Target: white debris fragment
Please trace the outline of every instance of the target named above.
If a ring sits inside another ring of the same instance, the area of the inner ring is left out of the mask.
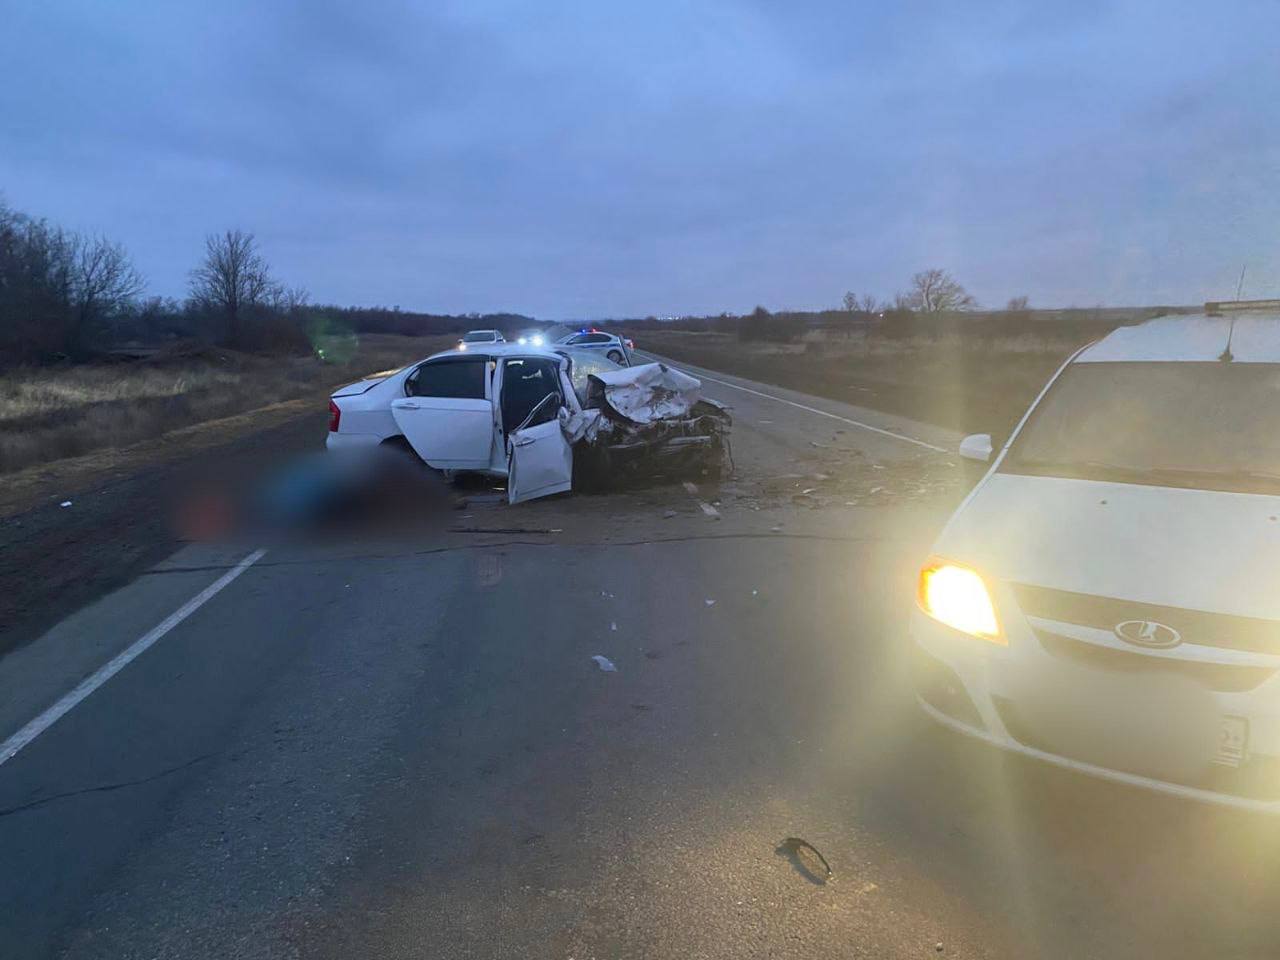
[[[60,507],[67,508],[72,506],[72,500],[67,500],[60,503]]]
[[[882,491],[885,489],[883,486],[877,486],[872,488],[869,492],[869,494],[873,495]]]
[[[753,596],[757,596],[759,592],[758,589],[752,589],[751,594]]]
[[[686,492],[692,495],[696,495],[698,491],[697,485],[691,481],[684,481],[682,485]]]
[[[613,599],[615,595],[607,590],[601,590],[600,596],[605,599]]]
[[[700,501],[699,506],[702,511],[708,518],[715,519],[720,519],[720,515],[717,509],[713,506],[705,502]]]
[[[602,672],[617,672],[616,666],[606,657],[602,655],[593,655],[591,658],[597,665]]]
[[[610,631],[616,632],[618,628],[616,622],[610,622]]]
[[[706,606],[708,607],[712,606],[716,603],[715,599],[708,598],[704,601]]]

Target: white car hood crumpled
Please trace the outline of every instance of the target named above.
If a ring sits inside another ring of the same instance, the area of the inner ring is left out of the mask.
[[[613,410],[639,424],[648,424],[657,420],[687,417],[700,398],[701,381],[661,363],[656,362],[591,376],[603,385],[605,400]]]

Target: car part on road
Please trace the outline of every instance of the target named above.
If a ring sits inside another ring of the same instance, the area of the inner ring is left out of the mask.
[[[780,843],[775,852],[790,859],[797,871],[814,883],[823,885],[833,876],[833,872],[822,854],[812,845],[802,838],[794,837],[787,837]]]
[[[616,666],[606,657],[602,655],[594,655],[591,658],[597,665],[602,672],[617,672]]]

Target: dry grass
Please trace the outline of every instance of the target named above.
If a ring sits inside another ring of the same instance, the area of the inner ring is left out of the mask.
[[[895,339],[865,335],[837,336],[814,330],[792,344],[741,343],[733,334],[674,331],[645,331],[638,346],[685,362],[966,431],[1006,435],[1051,374],[1082,340],[1031,333],[1010,336],[966,337],[954,335]]]
[[[447,345],[453,338],[414,338],[389,335],[363,336],[353,357],[344,364],[322,364],[311,357],[266,358],[223,350],[199,349],[141,361],[12,370],[0,376],[0,475],[105,448],[118,448],[158,437],[176,429],[232,416],[287,400],[315,397],[318,416],[323,410],[323,399],[334,386],[419,359]]]

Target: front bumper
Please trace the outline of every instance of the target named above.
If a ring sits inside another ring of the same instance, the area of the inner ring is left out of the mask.
[[[947,727],[1000,748],[1095,777],[1197,801],[1251,811],[1280,814],[1280,673],[1251,690],[1230,692],[1208,691],[1202,705],[1212,716],[1242,723],[1248,732],[1247,747],[1237,766],[1215,762],[1198,752],[1195,763],[1167,766],[1158,754],[1191,738],[1174,724],[1167,743],[1161,743],[1159,724],[1138,733],[1125,726],[1136,715],[1122,695],[1129,678],[1110,672],[1084,672],[1051,656],[1025,625],[1013,624],[1007,647],[966,636],[915,610],[911,618],[912,668],[917,703],[928,716]],[[1074,713],[1060,709],[1046,725],[1043,692],[1057,686],[1083,690],[1096,681],[1099,694]],[[1113,709],[1125,719],[1107,723],[1106,714]]]

